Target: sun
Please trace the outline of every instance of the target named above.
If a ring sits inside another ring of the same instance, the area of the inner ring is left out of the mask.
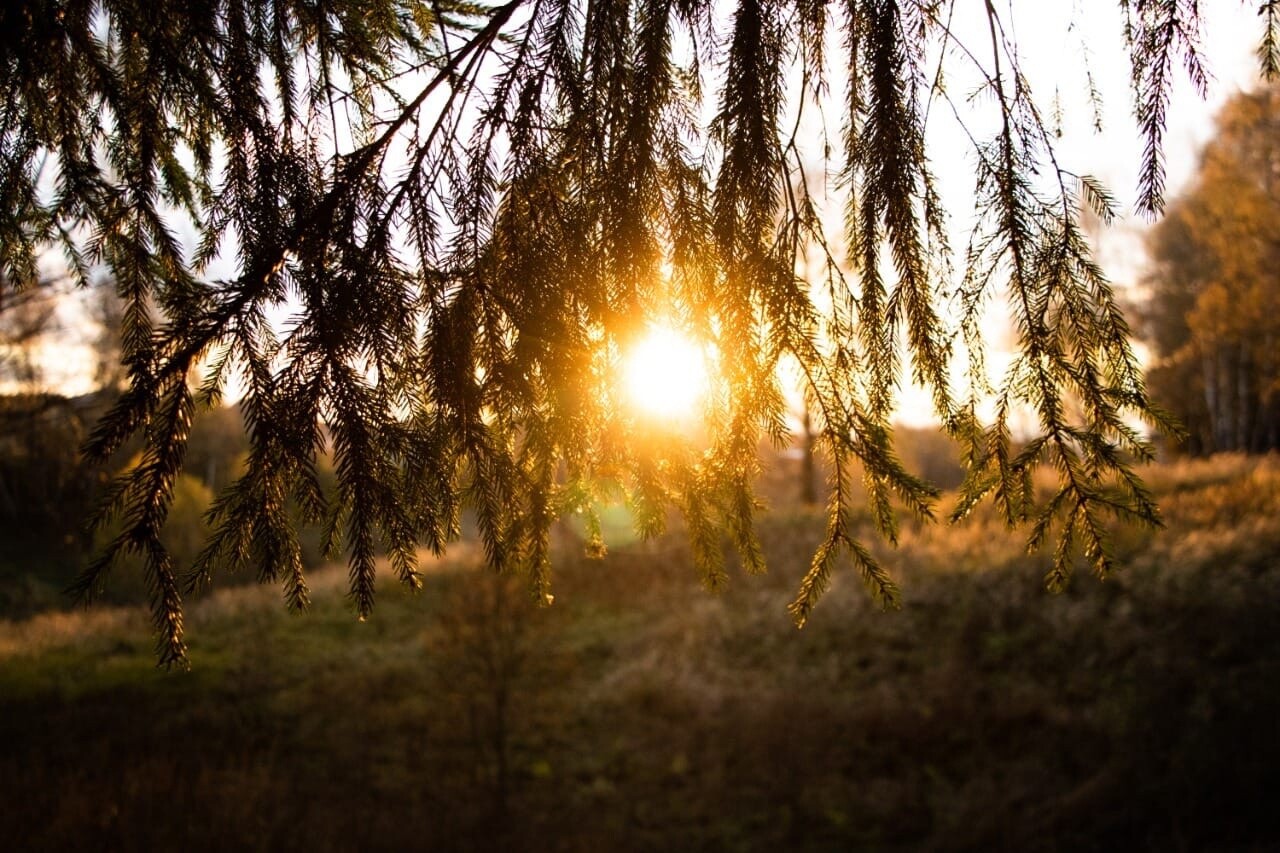
[[[694,417],[707,392],[708,377],[705,353],[694,341],[669,326],[655,326],[625,353],[623,363],[625,393],[630,403],[638,412],[654,419],[669,421],[685,420]]]

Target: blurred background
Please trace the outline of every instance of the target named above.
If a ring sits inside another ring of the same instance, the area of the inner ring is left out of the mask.
[[[1153,395],[1187,426],[1183,438],[1160,437],[1160,461],[1141,469],[1164,513],[1164,529],[1113,528],[1123,568],[1105,581],[1082,574],[1059,596],[1043,589],[1050,554],[1033,551],[987,507],[955,526],[904,521],[898,548],[883,545],[869,517],[859,520],[867,542],[904,588],[901,612],[877,611],[848,567],[801,632],[786,610],[823,534],[824,462],[809,454],[808,418],[797,408],[790,446],[762,445],[760,530],[769,574],[746,574],[726,546],[729,585],[715,594],[702,588],[677,518],[660,538],[637,540],[625,502],[599,505],[600,533],[572,520],[556,524],[554,606],[535,607],[522,580],[485,573],[470,533],[442,559],[424,555],[426,590],[410,595],[385,573],[374,618],[358,623],[345,596],[346,569],[322,558],[318,530],[303,531],[315,606],[304,616],[288,615],[279,588],[226,572],[188,604],[191,672],[157,671],[141,565],[120,564],[97,605],[76,609],[63,592],[113,530],[88,524],[112,476],[136,463],[136,447],[97,467],[83,463],[77,449],[120,390],[119,304],[109,283],[78,291],[57,274],[0,305],[0,836],[18,850],[1166,850],[1280,850],[1280,457],[1280,132],[1280,95],[1252,85],[1248,8],[1214,30],[1225,44],[1215,96],[1203,104],[1178,91],[1169,138],[1171,207],[1160,221],[1095,228],[1096,249],[1124,294]],[[235,404],[199,413],[164,537],[179,564],[191,564],[207,536],[204,511],[243,467],[247,442]],[[964,474],[950,441],[917,410],[908,388],[896,437],[906,467],[943,489],[943,517]],[[1137,157],[1113,141],[1133,136],[1122,100],[1097,117],[1076,104],[1089,132],[1067,125],[1062,143],[1104,178],[1128,187]],[[1102,57],[1098,74],[1120,74]]]

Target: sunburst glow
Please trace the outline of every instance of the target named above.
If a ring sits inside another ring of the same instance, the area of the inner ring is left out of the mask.
[[[668,420],[686,419],[695,415],[707,392],[708,378],[706,356],[696,343],[681,333],[667,326],[659,326],[652,329],[627,352],[624,358],[624,379],[626,395],[636,409],[650,417]]]

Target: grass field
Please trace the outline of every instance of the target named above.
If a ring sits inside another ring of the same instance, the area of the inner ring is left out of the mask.
[[[785,609],[822,526],[818,514],[776,511],[761,520],[771,568],[767,576],[734,575],[727,591],[703,592],[679,538],[616,548],[602,562],[566,555],[558,564],[554,607],[531,608],[519,587],[476,571],[467,548],[431,567],[427,590],[412,597],[387,581],[373,619],[359,624],[345,605],[343,569],[318,572],[312,613],[290,617],[274,588],[228,588],[191,605],[192,672],[156,671],[146,614],[131,608],[47,613],[0,627],[0,838],[17,850],[1280,850],[1280,460],[1228,457],[1150,469],[1168,525],[1164,531],[1117,530],[1126,569],[1102,583],[1084,573],[1059,597],[1042,591],[1043,558],[1023,555],[1018,539],[984,516],[953,529],[907,527],[900,549],[883,552],[904,588],[904,610],[883,614],[869,605],[852,571],[840,576],[806,628],[797,632]]]

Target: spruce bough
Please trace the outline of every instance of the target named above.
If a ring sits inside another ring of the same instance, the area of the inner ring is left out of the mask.
[[[1031,546],[1057,541],[1048,583],[1062,585],[1080,555],[1100,574],[1113,562],[1104,527],[1111,515],[1155,523],[1158,511],[1131,465],[1153,452],[1130,418],[1161,419],[1144,390],[1124,317],[1080,230],[1082,205],[1109,219],[1115,202],[1102,186],[1057,164],[1049,132],[1018,64],[1006,14],[990,3],[784,0],[515,0],[495,6],[458,0],[196,0],[45,0],[0,8],[0,264],[9,287],[26,287],[54,249],[82,282],[109,270],[125,303],[122,336],[128,386],[86,446],[99,459],[140,435],[143,450],[109,495],[122,530],[78,582],[91,597],[121,553],[141,553],[149,576],[161,664],[185,664],[181,596],[228,562],[283,583],[289,607],[308,606],[297,525],[321,524],[330,550],[347,554],[352,603],[362,617],[373,607],[375,555],[383,549],[400,580],[418,586],[417,549],[444,550],[471,509],[492,568],[525,572],[534,595],[549,601],[549,527],[560,515],[589,510],[601,489],[623,489],[643,534],[658,534],[671,507],[683,514],[697,564],[710,586],[723,581],[721,537],[727,535],[750,569],[764,568],[752,526],[758,438],[789,438],[779,363],[798,364],[808,409],[832,472],[826,533],[792,608],[802,624],[845,554],[881,604],[894,606],[898,590],[855,531],[851,480],[860,476],[880,533],[894,540],[896,505],[931,518],[937,492],[898,462],[890,424],[901,373],[928,387],[943,427],[962,444],[968,473],[955,516],[990,498],[1012,524],[1029,522]],[[620,400],[614,376],[618,353],[661,316],[715,349],[719,369],[701,444],[653,443]],[[1132,85],[1145,144],[1138,208],[1158,212],[1163,188],[1161,141],[1176,66],[1204,85],[1198,50],[1199,6],[1173,0],[1120,0],[1118,14],[1133,59]],[[234,374],[252,447],[245,473],[212,504],[210,543],[193,567],[176,567],[160,540],[195,410],[218,404]],[[945,75],[959,64],[999,112],[993,133],[974,134],[976,229],[965,252],[953,252],[926,150],[929,111],[950,104]],[[1007,374],[987,385],[977,321],[992,294],[1006,292],[1018,348]],[[829,228],[813,152],[845,203],[842,229]],[[1263,3],[1262,69],[1276,73],[1276,2]],[[983,16],[983,40],[958,45],[950,24],[958,16]],[[317,478],[318,455],[333,454],[337,492],[327,495]],[[1058,490],[1038,497],[1031,474],[1046,465],[1057,472]],[[1035,413],[1035,434],[1015,437],[1009,420],[1020,409]],[[840,117],[815,145],[805,116]],[[210,274],[217,258],[234,260],[229,278]]]

